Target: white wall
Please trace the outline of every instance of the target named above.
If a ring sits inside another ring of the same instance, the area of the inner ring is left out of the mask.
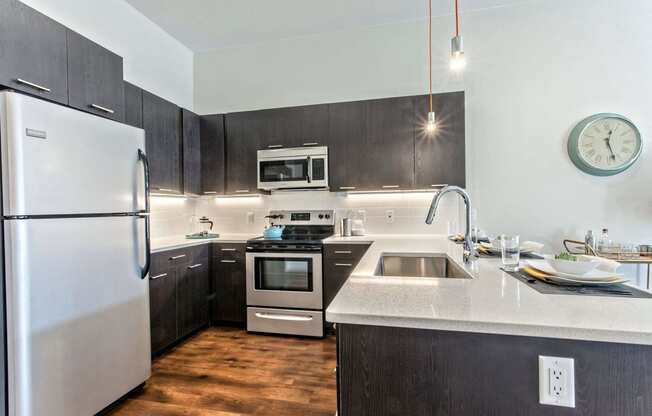
[[[188,109],[193,109],[193,55],[191,51],[165,32],[123,0],[21,0],[25,3],[75,31],[96,42],[124,58],[124,76],[126,80]]]
[[[492,233],[518,233],[557,248],[563,237],[582,238],[586,230],[608,226],[614,239],[652,243],[652,150],[647,149],[636,166],[626,173],[610,178],[595,178],[581,173],[572,165],[565,151],[567,136],[573,125],[588,115],[599,112],[619,112],[636,121],[646,139],[652,134],[652,24],[652,2],[637,0],[624,3],[607,0],[538,0],[469,13],[461,17],[469,65],[463,76],[454,76],[446,69],[453,18],[436,18],[434,24],[435,88],[439,91],[466,90],[468,187],[478,209],[480,226]],[[424,93],[426,89],[425,22],[410,22],[282,40],[200,54],[195,57],[195,107],[199,113],[207,113]]]

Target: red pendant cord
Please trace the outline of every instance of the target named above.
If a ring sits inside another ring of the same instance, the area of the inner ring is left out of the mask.
[[[432,84],[432,0],[428,0],[428,55],[429,77],[429,111],[432,112],[433,110]]]
[[[455,16],[456,32],[456,37],[459,36],[460,27],[459,22],[459,11],[458,0],[455,0]]]

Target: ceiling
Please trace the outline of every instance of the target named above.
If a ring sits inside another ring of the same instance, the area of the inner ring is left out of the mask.
[[[351,29],[357,27],[378,25],[423,19],[426,13],[427,2],[421,0],[217,0],[125,0],[190,49],[198,52],[313,34]],[[462,12],[501,6],[519,0],[461,0],[460,5]],[[453,0],[433,0],[433,15],[452,14]]]

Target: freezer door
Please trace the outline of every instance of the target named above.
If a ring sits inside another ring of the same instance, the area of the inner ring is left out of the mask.
[[[143,168],[138,159],[138,148],[145,150],[144,130],[139,129],[14,92],[1,92],[0,97],[0,132],[2,155],[3,208],[5,216],[18,216],[134,212],[144,208]]]
[[[7,321],[7,357],[9,416],[86,416],[93,415],[145,381],[151,373],[148,280],[140,277],[144,246],[144,220],[136,217],[104,217],[75,219],[37,219],[5,221],[5,245]]]

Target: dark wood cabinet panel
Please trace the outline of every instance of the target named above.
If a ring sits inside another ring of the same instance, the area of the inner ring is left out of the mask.
[[[142,89],[130,83],[125,81],[124,85],[125,99],[125,123],[138,128],[143,128],[143,100]]]
[[[327,308],[351,274],[359,262],[370,246],[370,244],[328,244],[324,246],[323,273],[324,297],[324,308]]]
[[[209,269],[208,258],[191,262],[180,274],[178,285],[178,305],[179,338],[183,337],[208,323],[208,303]]]
[[[0,5],[0,85],[22,91],[64,104],[68,104],[68,83],[67,28],[17,0],[1,0]]]
[[[125,121],[123,67],[123,58],[75,32],[68,30],[68,75],[69,105],[73,107],[121,122]]]
[[[245,255],[245,244],[218,244],[213,246],[214,251],[212,269],[212,285],[215,295],[215,299],[211,313],[211,317],[212,321],[229,322],[243,324],[246,322],[246,290]]]
[[[652,347],[647,346],[527,337],[338,324],[338,362],[339,412],[340,416],[461,416],[494,415],[560,416],[565,415],[600,416],[623,415],[652,415],[652,397],[649,393],[649,381],[652,377]],[[574,358],[575,362],[576,404],[574,409],[539,404],[538,355]]]
[[[197,115],[183,108],[182,113],[183,149],[183,170],[184,194],[197,195],[202,194],[201,183],[201,160],[200,117]]]
[[[257,154],[258,144],[265,131],[263,118],[253,112],[227,114],[225,118],[226,130],[226,194],[239,194],[258,193],[257,184]]]
[[[202,193],[206,195],[219,195],[225,193],[225,145],[224,122],[224,116],[220,114],[210,115],[202,116],[200,120],[201,160],[201,185]]]
[[[183,184],[182,171],[183,167],[182,156],[181,123],[181,113],[179,108],[174,104],[146,91],[143,91],[143,123],[146,133],[146,141],[147,151],[150,163],[150,184],[153,191],[157,192],[179,194],[183,192]]]
[[[330,137],[329,130],[329,104],[321,104],[319,105],[312,105],[300,107],[299,115],[300,125],[300,134],[297,141],[293,143],[296,147],[324,146],[328,146]]]
[[[433,107],[438,119],[438,127],[435,132],[429,133],[424,129],[428,108],[428,96],[415,97],[415,117],[417,128],[415,132],[415,187],[419,189],[429,189],[445,184],[466,187],[465,164],[465,111],[464,92],[455,92],[453,93],[438,94],[433,96]]]
[[[168,258],[166,253],[157,253],[152,255],[152,268],[150,274],[149,288],[150,306],[151,344],[152,353],[154,354],[162,350],[176,341],[178,332],[177,325],[177,269],[169,266]]]
[[[368,116],[365,103],[358,100],[358,102],[350,102],[331,104],[329,110],[329,135],[329,183],[331,191],[364,190],[374,189],[374,179],[375,171],[383,168],[378,166],[373,169],[368,169],[368,164],[366,160],[367,152],[371,152],[371,147],[368,143],[366,133]]]

